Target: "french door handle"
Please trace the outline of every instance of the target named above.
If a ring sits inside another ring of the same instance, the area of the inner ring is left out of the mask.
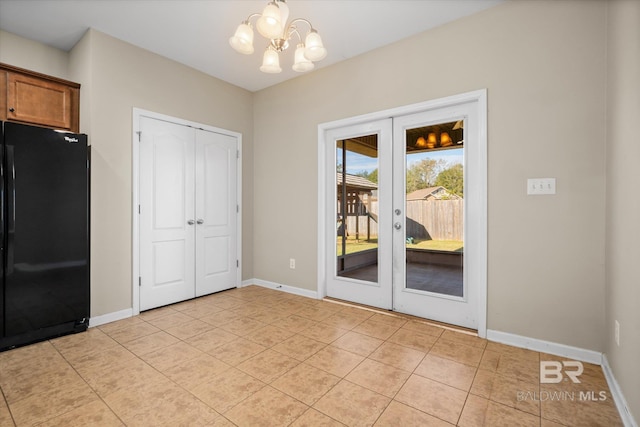
[[[189,225],[194,225],[195,223],[195,221],[193,220],[188,220],[187,223]]]
[[[396,230],[400,230],[402,228],[402,224],[400,222],[396,222],[394,225],[394,227]]]
[[[204,223],[204,220],[203,219],[199,219],[195,222],[200,225]]]

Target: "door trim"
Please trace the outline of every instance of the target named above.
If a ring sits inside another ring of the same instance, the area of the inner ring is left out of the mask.
[[[371,121],[423,112],[440,108],[453,106],[461,104],[473,103],[477,109],[478,125],[478,163],[480,167],[476,178],[480,191],[480,197],[476,202],[477,210],[473,211],[477,215],[476,230],[476,238],[480,243],[477,253],[468,255],[475,257],[478,263],[477,270],[479,272],[478,283],[478,337],[486,338],[487,324],[487,89],[479,90],[409,105],[320,124],[318,126],[318,173],[317,262],[317,286],[318,298],[327,296],[326,257],[327,244],[326,239],[326,179],[328,172],[325,159],[326,134],[329,130]]]
[[[236,234],[236,256],[239,263],[237,270],[236,282],[238,287],[242,285],[242,217],[243,213],[242,200],[242,134],[237,132],[174,117],[134,107],[132,113],[132,203],[131,207],[132,223],[132,280],[131,284],[132,294],[132,315],[138,315],[140,311],[140,292],[139,288],[140,266],[140,244],[139,235],[140,227],[139,223],[138,206],[140,202],[139,185],[139,163],[140,159],[139,146],[140,119],[144,117],[159,120],[234,137],[237,139],[237,144],[238,153],[236,178],[237,182],[236,191],[238,208]]]

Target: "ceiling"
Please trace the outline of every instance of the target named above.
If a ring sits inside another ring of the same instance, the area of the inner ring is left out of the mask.
[[[267,44],[257,32],[254,39],[255,53],[249,56],[236,53],[229,45],[228,40],[233,34],[237,25],[252,13],[260,13],[268,3],[264,0],[0,0],[0,29],[64,50],[69,51],[88,29],[92,28],[186,65],[250,91],[256,91],[298,76],[291,68],[296,41],[280,58],[283,73],[277,74],[265,74],[259,71],[263,51]],[[290,18],[307,18],[318,31],[328,51],[327,57],[316,64],[316,70],[446,23],[478,12],[498,4],[504,0],[301,0],[289,0]],[[304,36],[307,28],[302,26]]]

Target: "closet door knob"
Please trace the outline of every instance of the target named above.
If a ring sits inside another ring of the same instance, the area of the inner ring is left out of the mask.
[[[195,221],[193,220],[189,220],[187,221],[188,225],[194,225]]]
[[[204,223],[204,220],[202,219],[198,219],[197,221],[197,225],[198,224],[200,225]]]

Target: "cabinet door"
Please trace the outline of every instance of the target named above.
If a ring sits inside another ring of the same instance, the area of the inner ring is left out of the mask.
[[[18,73],[7,72],[7,120],[36,124],[66,130],[75,130],[77,126],[76,120],[77,106],[75,101],[77,89],[61,83],[36,78]]]

